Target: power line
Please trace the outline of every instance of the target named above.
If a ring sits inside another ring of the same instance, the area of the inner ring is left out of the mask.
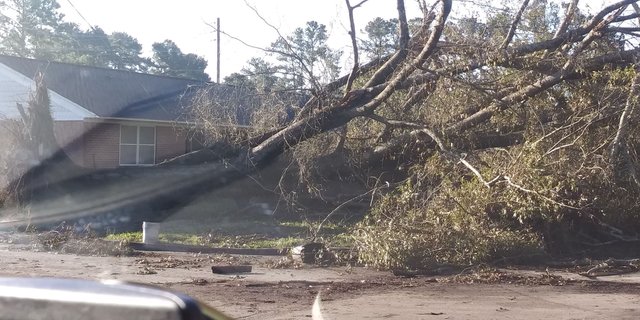
[[[82,14],[75,6],[72,2],[71,0],[67,0],[67,1],[74,10],[89,26],[92,30],[96,31],[96,29],[94,27]]]

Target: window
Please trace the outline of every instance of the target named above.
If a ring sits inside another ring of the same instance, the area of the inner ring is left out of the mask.
[[[155,127],[141,126],[121,125],[120,138],[120,165],[153,165],[155,162]]]

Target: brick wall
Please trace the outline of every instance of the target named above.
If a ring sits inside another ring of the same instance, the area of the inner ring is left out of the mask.
[[[156,126],[156,163],[159,163],[185,153],[187,145],[186,146],[187,137],[186,130],[177,127],[169,126]]]
[[[113,123],[97,123],[85,122],[84,155],[84,166],[90,168],[114,168],[119,166],[119,151],[120,125]]]
[[[85,125],[83,121],[56,121],[54,124],[54,133],[58,144],[76,165],[84,166],[84,149],[83,151]]]
[[[58,142],[72,159],[76,163],[85,167],[98,169],[115,168],[119,166],[120,134],[120,123],[105,123],[65,121],[57,123],[55,128]],[[187,137],[186,130],[172,126],[156,126],[156,164],[183,154],[187,151]]]

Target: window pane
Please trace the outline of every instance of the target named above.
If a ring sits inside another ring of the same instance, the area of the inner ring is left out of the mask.
[[[155,144],[155,128],[153,127],[140,127],[140,144]]]
[[[121,143],[134,144],[138,143],[137,142],[137,127],[135,126],[128,126],[122,125],[121,128]]]
[[[141,145],[139,150],[139,154],[140,158],[139,164],[153,164],[155,163],[154,158],[154,151],[155,147],[153,146],[147,146]]]
[[[121,145],[120,148],[120,163],[124,165],[129,165],[136,164],[136,151],[137,147],[134,145]]]

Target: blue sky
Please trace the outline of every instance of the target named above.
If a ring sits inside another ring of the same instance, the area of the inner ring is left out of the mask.
[[[84,28],[89,28],[87,24],[70,5],[71,2],[88,22],[101,27],[107,32],[124,31],[139,39],[148,53],[153,42],[159,42],[168,39],[174,40],[184,51],[203,55],[209,62],[208,73],[215,79],[215,32],[207,23],[214,24],[218,16],[221,20],[221,29],[253,45],[266,47],[277,38],[277,33],[265,25],[261,20],[247,5],[244,0],[111,0],[107,1],[85,0],[58,0],[67,19],[78,23]],[[266,20],[286,34],[310,20],[315,20],[327,25],[330,35],[330,43],[333,48],[345,51],[344,63],[348,63],[351,50],[347,32],[348,28],[345,0],[246,0],[248,4],[254,6]],[[222,77],[233,72],[239,71],[250,57],[265,55],[223,35],[221,43],[221,69]],[[390,18],[396,16],[396,0],[370,0],[356,11],[356,29],[361,30],[367,22],[376,17]],[[454,2],[454,9],[459,14],[473,13],[473,9],[466,7],[471,1],[459,0]],[[420,15],[415,0],[406,0],[407,12],[410,17]],[[600,8],[603,0],[582,0],[593,8]],[[360,0],[351,0],[352,5]],[[606,0],[607,4],[613,0]]]

